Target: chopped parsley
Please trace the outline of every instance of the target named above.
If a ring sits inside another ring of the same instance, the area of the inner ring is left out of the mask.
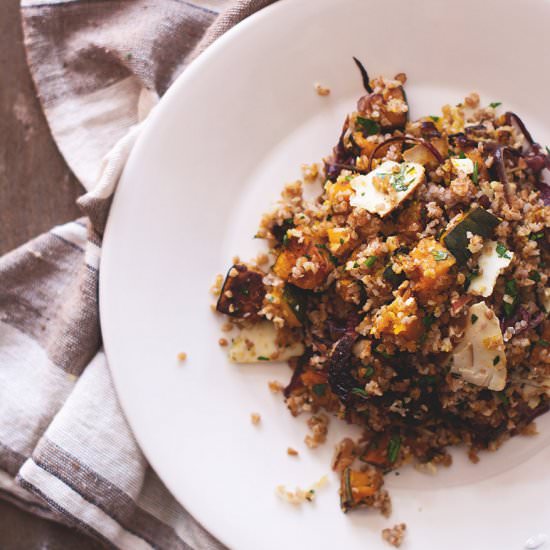
[[[496,252],[499,257],[507,259],[511,259],[511,257],[508,252],[509,252],[506,247],[502,244],[501,243],[497,243],[496,248]]]
[[[339,241],[340,245],[343,245],[345,241],[343,238],[340,238]]]
[[[430,119],[431,117],[432,121],[437,122],[441,119],[440,118],[439,116],[431,115],[430,114]]]
[[[387,359],[392,358],[392,355],[384,351],[378,349],[378,347],[377,347],[374,349],[375,353],[376,353]]]
[[[506,317],[510,317],[514,312],[516,308],[518,300],[518,293],[517,284],[515,279],[508,280],[505,285],[505,293],[513,299],[513,303],[503,302],[503,307]]]
[[[470,285],[472,280],[478,276],[479,276],[479,269],[475,268],[471,271],[471,272],[466,275],[466,280],[464,285],[464,289],[466,290],[468,289]]]
[[[499,355],[498,355],[494,357],[493,361],[493,365],[495,366],[499,363],[501,358],[500,357]]]
[[[491,102],[489,105],[490,107],[494,109],[500,106],[501,104],[502,106],[502,102]]]
[[[426,329],[430,328],[432,324],[433,324],[435,320],[435,316],[433,314],[429,314],[425,316],[424,316],[422,320],[423,324]]]
[[[390,179],[390,183],[395,190],[399,192],[402,192],[407,190],[411,182],[406,182],[406,176],[411,173],[414,169],[414,167],[403,164],[400,168],[399,172],[389,174]]]
[[[471,317],[471,321],[472,325],[476,323],[478,319],[478,316],[476,314],[472,314]]]
[[[401,436],[392,436],[388,444],[387,451],[387,456],[390,463],[394,463],[398,457],[401,445]]]
[[[535,240],[533,241],[539,240],[544,237],[544,232],[539,232],[537,233],[531,233],[529,236],[529,240]]]
[[[360,396],[366,398],[370,397],[369,395],[364,389],[360,388],[353,388],[351,391],[352,394]]]
[[[358,262],[354,262],[352,267],[356,269],[356,268],[360,267],[359,266]]]
[[[380,125],[376,122],[370,119],[359,116],[357,116],[356,121],[361,127],[363,132],[368,136],[378,134],[380,131]]]
[[[250,292],[248,288],[247,289],[246,287],[241,289],[241,294],[246,295],[244,296],[248,296]]]
[[[461,159],[465,159],[467,158],[464,152],[462,151],[459,152],[459,157],[457,158]]]
[[[443,261],[447,259],[449,255],[448,252],[440,250],[436,250],[432,252],[435,261]]]
[[[284,234],[282,241],[283,246],[286,246],[289,240],[289,238],[287,234],[285,232],[285,236]]]
[[[326,384],[315,384],[312,386],[312,390],[318,397],[322,397],[324,396],[326,392],[327,386]]]
[[[504,405],[508,405],[509,404],[509,400],[507,396],[504,391],[500,391],[502,392],[494,392],[494,394]]]
[[[364,261],[364,265],[369,268],[373,266],[377,259],[377,256],[370,256]]]
[[[479,180],[479,172],[478,163],[479,162],[475,161],[473,166],[472,181],[473,183],[477,185]]]
[[[540,282],[541,280],[541,276],[539,272],[534,270],[531,270],[529,274],[529,279],[530,279],[535,282]]]
[[[438,379],[439,378],[435,375],[426,375],[421,378],[421,383],[422,383],[426,385],[433,385],[437,383]]]
[[[365,367],[365,371],[364,376],[369,377],[374,373],[374,369],[373,367],[369,365],[370,366]]]
[[[548,347],[550,346],[550,342],[544,339],[539,339],[537,343],[542,346],[544,347]]]
[[[262,361],[269,361],[270,359],[269,357],[263,356],[259,356],[258,355],[257,360]]]

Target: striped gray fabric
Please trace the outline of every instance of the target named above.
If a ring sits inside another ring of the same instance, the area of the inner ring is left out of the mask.
[[[97,297],[102,235],[111,200],[124,165],[140,130],[140,123],[179,73],[209,44],[233,25],[274,0],[23,0],[21,8],[29,66],[51,131],[66,161],[88,191],[79,201],[85,218],[55,228],[0,259],[0,497],[34,513],[67,524],[93,536],[105,546],[126,549],[219,549],[223,546],[210,535],[175,501],[145,460],[120,409],[101,344]]]

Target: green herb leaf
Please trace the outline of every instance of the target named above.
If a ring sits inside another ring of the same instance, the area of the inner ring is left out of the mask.
[[[289,240],[289,238],[287,234],[285,232],[285,236],[284,234],[282,241],[283,246],[286,246]]]
[[[507,396],[504,391],[499,391],[501,392],[493,392],[497,399],[501,401],[504,405],[508,405],[509,404],[509,400]]]
[[[431,115],[430,114],[430,118],[435,122],[437,122],[441,119],[440,118],[439,116]]]
[[[479,172],[478,163],[479,162],[475,161],[473,166],[472,181],[475,185],[477,185],[479,180]]]
[[[460,151],[459,156],[460,159],[465,159],[466,157],[465,153],[462,151]]]
[[[392,355],[384,351],[379,350],[377,346],[374,350],[374,352],[378,354],[387,359],[392,358]]]
[[[497,255],[502,258],[509,259],[512,257],[507,253],[509,252],[506,247],[502,244],[501,243],[497,243],[496,248]]]
[[[369,365],[370,366],[365,367],[365,376],[368,377],[372,376],[373,372],[374,374],[374,369],[373,367]]]
[[[365,118],[360,116],[356,116],[356,121],[362,128],[363,132],[368,136],[378,134],[380,131],[380,125],[376,122],[370,119]]]
[[[535,282],[540,282],[541,280],[541,276],[539,272],[534,270],[531,270],[529,274],[529,279],[533,280]]]
[[[250,292],[248,288],[242,288],[241,291],[242,294],[246,296],[248,296]]]
[[[351,391],[352,394],[360,396],[364,398],[368,398],[370,397],[368,393],[363,389],[361,388],[353,388]]]
[[[342,238],[339,239],[340,245],[344,244],[345,240]]]
[[[505,294],[513,298],[513,303],[503,302],[503,306],[504,312],[506,317],[510,317],[514,312],[516,308],[518,300],[518,294],[517,283],[515,279],[511,279],[505,283]]]
[[[377,256],[370,256],[364,261],[364,265],[369,268],[373,266],[377,259]]]
[[[472,325],[476,323],[478,319],[478,316],[476,314],[472,314],[471,317],[471,321]]]
[[[392,436],[388,444],[387,453],[388,459],[390,463],[394,463],[398,457],[401,445],[401,436]]]
[[[360,267],[359,266],[358,262],[354,262],[352,267],[356,269],[356,268]]]
[[[315,384],[312,386],[312,390],[318,397],[322,397],[324,396],[326,392],[327,386],[326,384]]]
[[[495,366],[499,363],[501,358],[498,355],[494,357],[493,361],[493,365]]]
[[[449,255],[448,252],[437,250],[432,252],[433,256],[436,261],[443,261],[447,259]]]
[[[257,360],[262,361],[269,361],[270,359],[269,357],[263,356],[259,356],[258,355]]]
[[[537,343],[542,346],[544,347],[548,347],[550,346],[550,342],[546,340],[543,339],[539,339]]]
[[[472,271],[466,275],[466,280],[464,286],[464,290],[468,289],[471,283],[471,282],[475,277],[479,276],[479,269],[475,268]]]
[[[540,232],[536,233],[531,233],[529,236],[529,240],[533,240],[535,241],[540,239],[543,238],[544,234],[544,232]]]
[[[435,321],[435,317],[433,314],[429,314],[429,315],[424,316],[422,320],[423,324],[426,329],[430,328]]]
[[[490,107],[494,109],[500,106],[501,104],[502,106],[502,102],[491,102],[489,105]]]

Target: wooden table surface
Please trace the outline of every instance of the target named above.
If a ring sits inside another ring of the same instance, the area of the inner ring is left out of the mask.
[[[0,223],[0,254],[8,251],[55,225],[75,218],[80,215],[74,201],[83,191],[57,151],[40,108],[25,61],[19,13],[19,0],[0,0]],[[88,550],[102,547],[90,539],[68,528],[30,515],[7,503],[0,501],[0,550],[32,550],[36,549],[63,550],[69,549]]]

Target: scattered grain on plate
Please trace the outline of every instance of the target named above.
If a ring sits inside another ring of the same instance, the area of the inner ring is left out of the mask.
[[[330,93],[330,88],[324,86],[317,82],[314,85],[315,90],[319,96],[328,96]]]
[[[309,488],[304,490],[298,487],[296,487],[295,491],[288,491],[283,484],[276,487],[276,494],[285,501],[298,506],[304,502],[312,502],[316,497],[317,491],[323,487],[328,483],[328,478],[325,474],[315,483]]]
[[[310,164],[302,164],[301,169],[303,178],[306,183],[312,183],[316,181],[319,175],[319,166],[315,163]]]
[[[308,426],[312,432],[312,434],[306,436],[304,440],[307,446],[311,449],[318,447],[326,441],[328,430],[329,418],[326,414],[320,413],[322,414],[313,415],[307,422]]]
[[[260,266],[263,265],[267,264],[269,261],[269,257],[268,255],[264,253],[259,253],[255,260],[255,263]]]
[[[400,523],[390,528],[386,528],[382,530],[382,538],[391,545],[397,548],[401,546],[405,535],[406,529],[406,523]]]
[[[219,273],[216,277],[214,282],[210,289],[212,294],[215,296],[219,296],[221,293],[221,291],[223,283],[223,276]]]
[[[260,423],[261,419],[261,417],[259,413],[251,413],[251,421],[253,425],[257,425]]]
[[[284,387],[280,382],[276,381],[269,381],[268,384],[269,390],[273,393],[280,393],[283,391]]]
[[[181,352],[177,354],[177,359],[181,362],[185,361],[187,358],[187,354],[185,352]]]
[[[464,103],[465,103],[467,107],[473,108],[477,108],[478,107],[480,102],[480,98],[479,94],[475,92],[472,92],[465,98]]]
[[[227,346],[228,344],[228,340],[225,338],[220,338],[218,341],[219,345],[223,347]]]
[[[287,450],[287,454],[291,456],[297,456],[299,455],[298,451],[291,447],[288,447]]]
[[[223,324],[221,328],[222,332],[230,332],[234,327],[233,323],[229,322],[227,322]]]

